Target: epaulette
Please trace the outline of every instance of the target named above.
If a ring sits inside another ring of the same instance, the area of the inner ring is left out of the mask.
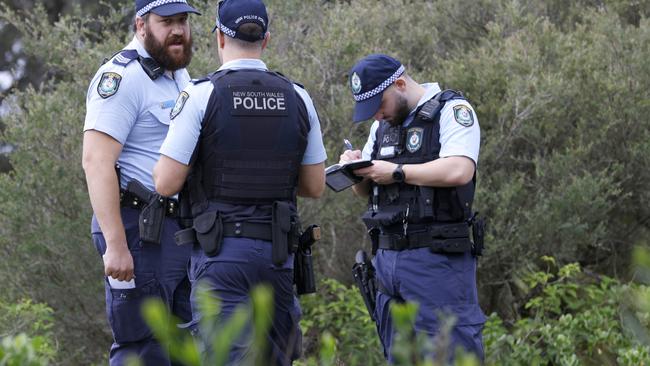
[[[138,54],[137,50],[131,49],[129,50],[123,50],[116,55],[113,60],[113,63],[120,66],[126,66],[132,61],[138,58]]]
[[[193,79],[190,81],[193,85],[197,85],[199,84],[210,80],[210,77],[208,76],[205,77],[197,79]]]

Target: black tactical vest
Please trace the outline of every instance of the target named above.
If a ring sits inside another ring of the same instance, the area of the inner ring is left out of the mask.
[[[462,223],[470,218],[473,198],[475,181],[473,180],[466,185],[459,187],[442,188],[419,186],[402,183],[386,185],[371,184],[370,200],[370,209],[364,216],[364,221],[369,227],[373,226],[383,233],[400,234],[418,232],[437,224]],[[386,122],[380,122],[372,155],[372,160],[384,160],[398,164],[421,164],[438,159],[440,150],[440,112],[448,100],[465,98],[459,93],[448,89],[441,92],[418,109],[413,121],[406,127],[398,126],[392,127]]]
[[[306,107],[294,88],[293,83],[278,73],[252,69],[226,70],[213,74],[209,80],[215,85],[205,113],[193,168],[199,181],[195,187],[203,192],[191,192],[192,202],[205,201],[238,205],[269,205],[276,201],[289,201],[295,207],[299,168],[306,148],[310,125]]]

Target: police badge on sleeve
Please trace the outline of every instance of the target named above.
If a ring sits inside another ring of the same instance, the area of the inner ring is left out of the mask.
[[[472,110],[468,106],[462,105],[458,105],[453,107],[455,121],[461,125],[465,127],[471,127],[474,123],[474,118]]]
[[[175,105],[170,113],[170,119],[172,120],[177,116],[178,116],[184,107],[184,106],[186,102],[189,98],[189,94],[184,91],[180,93],[180,94],[176,101]]]
[[[106,72],[102,74],[102,76],[97,87],[98,94],[105,99],[113,95],[118,91],[122,76],[114,72]]]
[[[407,131],[406,139],[407,139],[406,147],[409,152],[413,153],[419,150],[422,144],[423,128],[412,128]]]

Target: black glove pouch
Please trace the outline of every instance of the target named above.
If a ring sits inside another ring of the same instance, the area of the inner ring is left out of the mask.
[[[291,230],[291,219],[292,213],[289,203],[277,201],[273,203],[272,216],[272,261],[277,266],[282,265],[287,260],[289,251],[288,235]]]
[[[219,253],[221,248],[223,236],[223,226],[221,218],[217,212],[213,211],[214,212],[207,212],[200,215],[195,218],[193,223],[193,227],[196,233],[196,237],[201,247],[207,256],[212,257],[217,256]]]
[[[158,194],[152,194],[149,202],[142,210],[139,217],[139,232],[141,241],[154,244],[160,244],[164,224],[166,199]]]

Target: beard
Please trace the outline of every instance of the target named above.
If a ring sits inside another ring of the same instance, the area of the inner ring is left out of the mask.
[[[144,41],[144,45],[146,50],[154,60],[158,62],[160,66],[169,71],[175,71],[184,68],[189,65],[192,58],[192,46],[193,42],[191,33],[187,39],[182,36],[170,36],[162,43],[157,40],[147,27],[145,30],[146,34]],[[179,45],[183,44],[183,52],[180,54],[172,54],[168,48],[173,45]]]
[[[406,98],[399,95],[397,97],[396,110],[393,118],[387,121],[390,125],[394,126],[398,125],[402,125],[411,112],[408,106],[408,102]]]

